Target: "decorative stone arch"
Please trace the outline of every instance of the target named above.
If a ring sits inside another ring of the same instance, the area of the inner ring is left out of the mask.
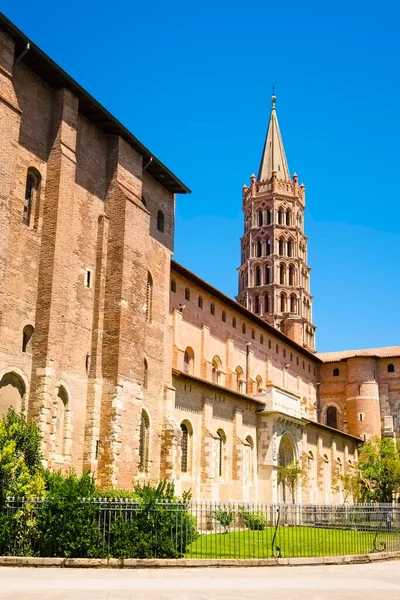
[[[236,391],[240,393],[246,393],[246,388],[245,390],[246,384],[245,377],[243,368],[239,365],[238,365],[235,370],[236,380]]]
[[[280,437],[278,455],[278,466],[287,466],[291,464],[297,460],[297,445],[295,440],[290,432],[285,431]]]
[[[263,381],[261,375],[257,375],[255,379],[255,382],[256,392],[259,393],[263,391]]]
[[[5,415],[10,407],[11,407],[18,413],[26,414],[27,378],[25,374],[18,368],[10,368],[0,372],[0,418]]]
[[[328,414],[328,408],[335,408],[336,410],[337,421],[337,425],[336,429],[342,429],[343,421],[343,417],[342,410],[339,404],[335,401],[327,400],[325,402],[321,412],[322,422],[327,426]]]
[[[295,293],[291,293],[289,299],[289,304],[290,304],[289,308],[289,312],[292,313],[297,314],[298,312],[298,298],[296,294]]]
[[[298,452],[296,440],[290,432],[285,431],[280,438],[277,460],[277,468],[289,466],[298,460]],[[278,498],[279,502],[287,503],[293,501],[290,495],[290,491],[283,481],[278,484]]]
[[[221,385],[222,383],[221,379],[223,371],[222,362],[219,356],[215,354],[211,362],[212,366],[212,382]]]
[[[262,273],[262,263],[257,261],[257,262],[252,265],[252,283],[253,287],[257,286],[262,285],[263,280]]]

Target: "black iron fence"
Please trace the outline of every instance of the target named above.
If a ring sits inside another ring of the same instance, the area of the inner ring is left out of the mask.
[[[139,558],[195,558],[199,559],[295,557],[311,557],[345,555],[400,550],[400,505],[281,505],[258,503],[166,502],[156,501],[140,503],[131,499],[86,499],[62,500],[8,498],[0,509],[0,555]]]

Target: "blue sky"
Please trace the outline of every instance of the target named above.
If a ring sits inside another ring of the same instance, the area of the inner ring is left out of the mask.
[[[324,2],[215,1],[189,2],[76,2],[61,3],[2,0],[1,9],[22,30],[118,118],[192,189],[193,194],[177,198],[175,258],[229,295],[236,295],[240,249],[239,238],[242,233],[241,187],[258,168],[270,108],[271,82],[275,79],[279,120],[291,173],[296,170],[307,191],[306,232],[309,237],[309,257],[318,349],[322,351],[400,344],[399,298],[400,294],[400,229],[399,118],[400,8],[397,2],[346,1]]]

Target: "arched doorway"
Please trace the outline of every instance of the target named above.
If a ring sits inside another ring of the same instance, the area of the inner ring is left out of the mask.
[[[294,447],[292,441],[288,435],[284,435],[281,439],[279,448],[278,461],[278,467],[286,467],[294,462],[295,458]],[[282,503],[292,503],[291,491],[284,481],[280,481],[278,485],[278,501]]]
[[[17,413],[21,413],[23,401],[26,391],[24,382],[20,376],[13,372],[9,372],[2,376],[0,383],[0,418],[5,415],[11,406]]]

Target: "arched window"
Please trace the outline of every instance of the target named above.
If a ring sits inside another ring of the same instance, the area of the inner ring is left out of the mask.
[[[266,239],[266,254],[268,257],[271,253],[271,241],[270,239]]]
[[[243,369],[239,366],[238,366],[235,371],[236,375],[236,386],[237,392],[241,393],[245,393],[246,391],[245,387],[245,382],[243,378],[244,376]]]
[[[261,285],[261,271],[259,266],[256,266],[254,270],[254,285],[257,286]]]
[[[270,311],[270,304],[269,295],[265,295],[264,298],[264,311],[265,313],[269,313]]]
[[[262,226],[263,224],[263,215],[262,211],[260,211],[256,214],[258,215],[257,223],[258,221],[258,226]]]
[[[210,306],[210,311],[211,315],[215,316],[215,306],[212,302]]]
[[[265,268],[265,284],[270,284],[271,282],[271,267],[270,265],[266,265]]]
[[[262,379],[260,375],[259,374],[256,378],[256,388],[258,393],[262,392]]]
[[[147,286],[146,311],[146,320],[149,322],[153,321],[152,320],[152,313],[153,291],[153,280],[151,275],[148,271]]]
[[[260,334],[260,344],[263,345],[264,343],[264,338],[263,334]]]
[[[253,328],[251,331],[251,337],[254,341],[255,339],[255,331]]]
[[[254,480],[254,443],[252,437],[247,435],[246,439],[247,447],[245,447],[246,454],[245,467],[247,477],[246,478],[251,484]]]
[[[260,312],[260,307],[259,296],[255,296],[254,299],[254,310],[255,314],[259,314]]]
[[[221,314],[221,318],[223,322],[226,322],[226,312],[224,309]]]
[[[157,229],[161,232],[163,233],[164,231],[164,214],[160,209],[157,213]]]
[[[199,295],[198,300],[198,307],[202,309],[203,307],[203,299],[201,295]]]
[[[282,225],[284,221],[284,219],[283,214],[284,214],[282,209],[279,209],[278,212],[278,224]]]
[[[214,356],[214,357],[212,361],[212,382],[219,385],[221,384],[221,374],[222,364],[220,359],[218,356]]]
[[[21,412],[24,398],[26,393],[26,390],[24,382],[20,376],[12,371],[3,376],[0,382],[0,418],[5,415],[11,406],[17,413]]]
[[[186,287],[185,290],[185,300],[186,300],[190,301],[191,293],[190,294],[190,289]]]
[[[192,433],[192,428],[188,422],[182,422],[180,427],[182,432],[181,443],[181,473],[187,473],[190,469],[189,467],[190,463],[190,440]]]
[[[233,317],[232,320],[232,327],[235,328],[237,327],[237,322],[235,317]]]
[[[65,448],[65,441],[66,419],[68,400],[68,395],[64,387],[60,385],[58,392],[57,398],[56,429],[56,437],[55,441],[56,451],[59,454],[64,454]]]
[[[32,338],[34,332],[34,328],[30,325],[26,325],[23,329],[22,344],[22,353],[31,352]]]
[[[285,294],[281,294],[280,299],[280,308],[281,312],[286,312],[286,296]]]
[[[218,476],[221,477],[223,476],[224,468],[223,470],[224,460],[224,446],[226,442],[226,437],[224,431],[220,429],[220,430],[217,431],[218,439]]]
[[[394,373],[395,369],[394,368],[394,364],[388,364],[387,371],[390,373]]]
[[[184,358],[183,369],[185,373],[193,375],[194,369],[194,352],[192,348],[191,347],[187,347],[184,353]]]
[[[262,255],[262,245],[261,241],[257,241],[256,244],[256,255],[257,257],[261,257]]]
[[[294,286],[295,284],[295,269],[294,265],[289,265],[288,273],[289,275],[289,284],[290,286]]]
[[[141,412],[140,425],[139,448],[139,460],[138,467],[139,471],[144,472],[148,470],[149,444],[149,418],[146,412],[143,409]]]
[[[278,254],[281,256],[285,255],[284,254],[284,241],[283,239],[279,239],[278,242]]]
[[[295,295],[293,293],[290,297],[290,312],[293,313],[297,313],[297,299]]]
[[[333,376],[339,376],[339,368],[334,368],[333,371]]]
[[[143,388],[146,389],[148,388],[148,364],[146,359],[144,359],[143,378]]]
[[[280,284],[285,285],[286,273],[286,268],[284,264],[282,263],[281,262],[279,269],[279,280]]]
[[[270,225],[272,222],[272,213],[271,209],[268,209],[266,214],[267,216],[267,225]]]
[[[171,292],[176,292],[176,282],[173,278],[171,281],[170,288]]]
[[[291,225],[291,212],[289,208],[286,212],[286,225],[289,226]]]
[[[25,225],[30,226],[32,221],[32,216],[34,213],[38,214],[38,197],[40,182],[41,178],[39,173],[36,169],[30,168],[27,173],[25,188],[25,194],[23,214],[23,222]]]
[[[288,257],[292,257],[293,255],[293,242],[290,240],[288,240],[286,244],[286,254]]]
[[[246,334],[246,324],[244,323],[242,323],[242,333],[245,334]]]

